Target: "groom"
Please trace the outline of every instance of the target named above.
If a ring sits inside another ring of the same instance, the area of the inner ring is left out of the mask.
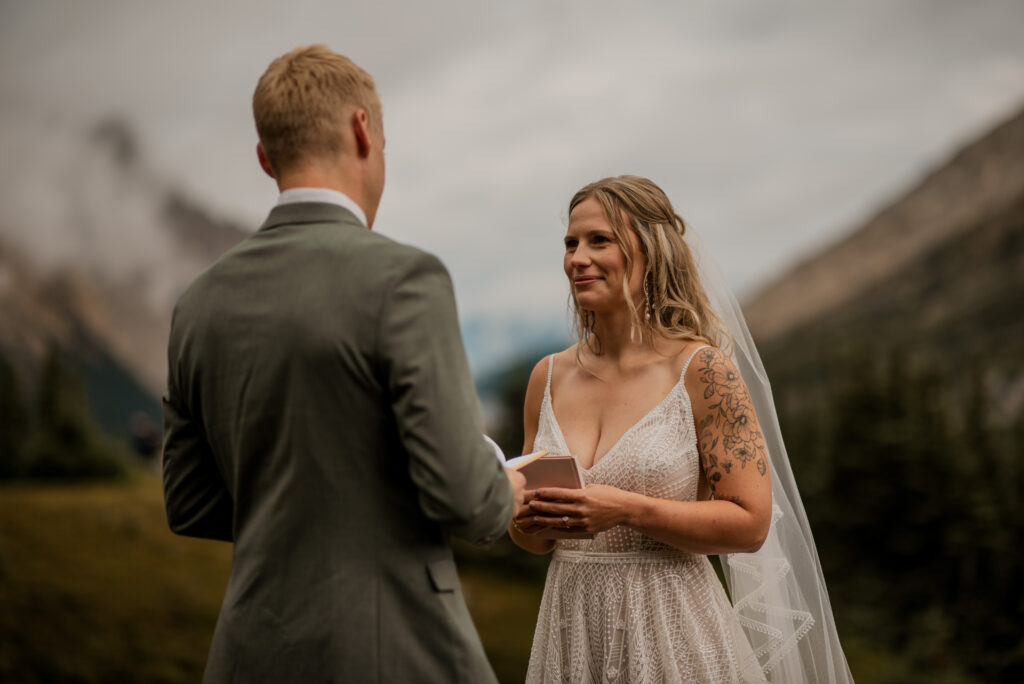
[[[479,409],[461,342],[449,275],[437,258],[371,232],[384,183],[384,141],[380,103],[371,77],[348,59],[321,46],[296,49],[274,61],[260,79],[253,98],[260,162],[282,193],[260,230],[221,258],[183,293],[175,310],[169,344],[169,376],[165,408],[164,489],[169,524],[175,533],[234,542],[233,566],[210,651],[204,682],[486,682],[495,680],[464,603],[449,543],[450,534],[484,545],[503,533],[523,495],[523,476],[502,469],[483,437]]]

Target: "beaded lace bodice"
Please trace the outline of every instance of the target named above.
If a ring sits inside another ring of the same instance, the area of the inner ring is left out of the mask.
[[[692,410],[684,382],[685,366],[677,383],[661,401],[622,435],[616,443],[589,469],[581,469],[584,484],[602,484],[663,499],[697,500],[700,466]],[[620,526],[598,534],[591,540],[559,540],[558,548],[598,552],[671,551],[671,547],[645,536],[634,530]],[[551,390],[552,363],[549,359],[549,369],[533,451],[543,449],[553,454],[566,454],[570,452],[552,407]]]

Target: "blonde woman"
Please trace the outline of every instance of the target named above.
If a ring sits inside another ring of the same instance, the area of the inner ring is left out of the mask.
[[[584,489],[539,489],[517,513],[509,532],[519,546],[538,555],[554,551],[535,632],[528,682],[662,682],[844,681],[849,674],[835,636],[827,600],[808,601],[799,589],[809,544],[815,578],[821,577],[801,507],[796,515],[787,488],[792,478],[785,462],[782,486],[773,487],[774,463],[786,457],[781,445],[771,453],[759,420],[759,408],[736,364],[732,333],[709,300],[686,235],[686,226],[660,188],[645,178],[625,176],[600,180],[581,189],[571,200],[563,264],[576,317],[578,343],[539,362],[531,375],[526,396],[524,452],[540,449],[574,455],[584,477]],[[805,541],[796,573],[780,545],[778,522],[788,515]],[[708,554],[723,555],[731,582],[732,601],[709,562]],[[553,540],[536,536],[548,527],[594,536]],[[773,488],[784,501],[773,507]],[[826,660],[837,675],[825,676]],[[811,636],[815,623],[826,631]],[[771,413],[772,443],[777,426]]]

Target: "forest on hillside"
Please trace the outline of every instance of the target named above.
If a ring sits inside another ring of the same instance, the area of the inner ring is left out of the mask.
[[[1024,531],[1024,346],[1024,194],[1001,210],[978,216],[969,229],[927,250],[899,271],[816,319],[760,344],[791,460],[818,546],[841,633],[866,638],[902,658],[911,672],[938,673],[961,672],[980,682],[1024,682],[1024,586],[1024,556],[1017,547]]]
[[[159,437],[154,424],[147,435],[138,434],[132,443],[120,435],[115,437],[104,431],[91,409],[82,375],[57,346],[51,346],[43,361],[37,387],[28,388],[0,349],[0,481],[19,479],[78,481],[95,479],[106,480],[126,477],[136,459],[130,453],[153,459],[159,444]]]
[[[814,532],[841,634],[867,639],[904,660],[909,672],[932,673],[964,672],[979,682],[1024,680],[1024,636],[1019,628],[1024,614],[1024,557],[1015,546],[1024,536],[1024,504],[1018,494],[1024,490],[1024,417],[1004,425],[995,424],[981,380],[986,370],[978,365],[967,387],[899,349],[865,351],[834,363],[825,372],[825,400],[801,411],[782,407],[780,418],[790,457]]]

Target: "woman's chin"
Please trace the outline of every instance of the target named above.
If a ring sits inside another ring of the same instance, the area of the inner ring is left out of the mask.
[[[589,313],[596,314],[601,314],[611,312],[621,307],[602,299],[577,297],[578,308]]]

